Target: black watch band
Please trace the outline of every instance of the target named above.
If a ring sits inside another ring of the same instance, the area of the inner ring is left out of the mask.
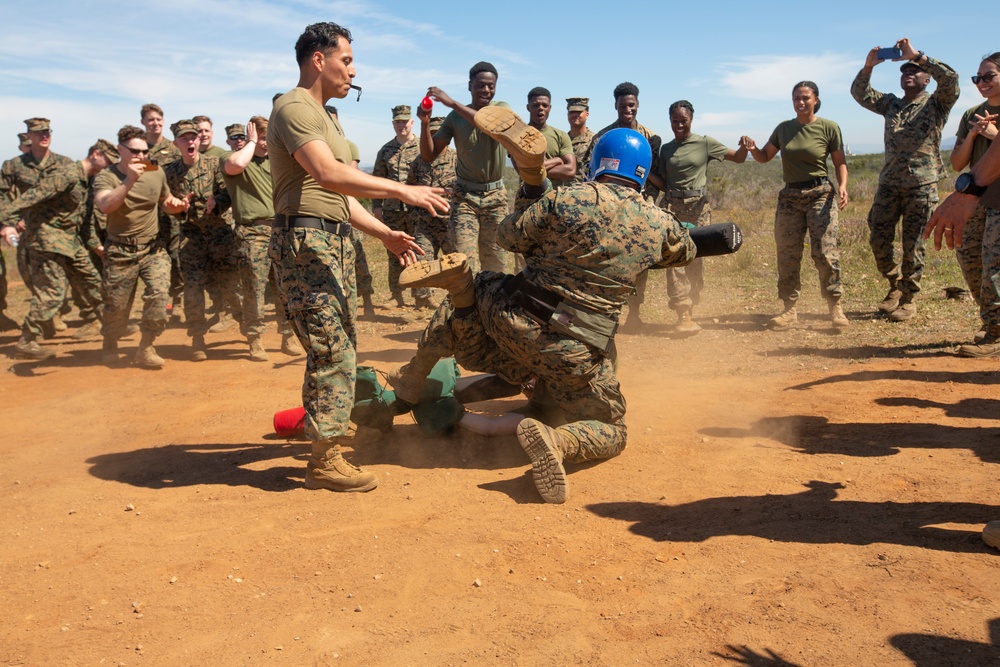
[[[982,196],[986,191],[988,187],[977,185],[973,176],[970,171],[962,174],[956,179],[955,186],[956,192],[978,197]]]

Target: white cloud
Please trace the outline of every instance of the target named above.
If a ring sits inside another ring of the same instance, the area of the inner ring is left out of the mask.
[[[858,69],[857,58],[845,54],[826,53],[819,55],[812,54],[796,55],[767,55],[740,57],[715,68],[721,74],[717,84],[727,94],[735,97],[763,101],[790,100],[792,86],[802,80],[811,80],[817,84],[822,95],[827,90],[840,92],[848,88]]]

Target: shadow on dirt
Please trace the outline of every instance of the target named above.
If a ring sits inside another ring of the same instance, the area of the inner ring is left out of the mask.
[[[957,383],[977,385],[993,385],[1000,384],[1000,374],[994,371],[973,371],[960,373],[943,371],[881,370],[877,371],[859,371],[854,373],[839,375],[833,375],[814,381],[788,387],[788,390],[805,390],[813,387],[844,382],[867,382],[883,380],[890,380],[929,383]]]
[[[914,503],[837,501],[838,490],[844,488],[843,484],[814,481],[805,484],[807,490],[796,494],[708,498],[674,506],[635,502],[600,503],[587,506],[595,515],[632,523],[629,532],[658,541],[681,542],[701,542],[719,536],[750,536],[790,543],[866,545],[884,543],[958,553],[990,553],[979,532],[932,527],[941,523],[982,524],[1000,517],[1000,506],[974,503],[920,502]],[[891,566],[889,562],[873,561],[872,567]]]
[[[1000,618],[994,618],[987,622],[990,638],[989,644],[942,636],[916,633],[898,634],[891,637],[890,643],[912,661],[915,667],[969,667],[975,665],[995,665],[1000,663]]]

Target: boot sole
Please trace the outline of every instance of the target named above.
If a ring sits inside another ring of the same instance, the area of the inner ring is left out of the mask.
[[[442,283],[448,283],[452,279],[468,270],[468,264],[467,257],[461,253],[454,253],[445,256],[440,259],[427,262],[421,262],[407,267],[401,272],[398,283],[401,288],[430,287],[438,286]]]
[[[567,482],[565,469],[556,451],[546,440],[544,435],[537,422],[532,419],[525,419],[519,425],[517,431],[518,440],[525,452],[531,460],[533,481],[539,493],[547,503],[560,504],[566,502],[567,492]]]
[[[311,490],[327,490],[337,492],[367,492],[376,488],[380,481],[376,478],[368,484],[356,487],[338,487],[332,484],[315,481],[307,475],[304,484],[305,488]]]
[[[536,129],[526,124],[511,109],[495,106],[487,106],[479,110],[474,117],[476,127],[501,144],[521,166],[533,166],[542,164],[547,145],[545,137]]]

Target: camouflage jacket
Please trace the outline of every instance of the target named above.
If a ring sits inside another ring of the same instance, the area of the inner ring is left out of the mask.
[[[455,170],[457,158],[457,153],[449,146],[431,163],[425,162],[419,153],[410,165],[406,183],[410,185],[418,185],[444,188],[453,191],[456,181],[456,175]],[[449,214],[445,213],[434,216],[440,218],[447,218]]]
[[[372,174],[377,176],[403,183],[407,181],[410,166],[419,155],[419,142],[417,136],[413,136],[406,144],[401,144],[394,138],[381,147],[377,155]],[[391,211],[406,210],[405,205],[397,199],[372,199],[372,207]]]
[[[94,179],[92,175],[87,182],[87,194],[84,208],[82,224],[79,234],[84,245],[91,250],[95,250],[99,246],[103,246],[106,240],[107,216],[94,205],[95,192],[93,188]]]
[[[573,180],[576,183],[586,181],[589,174],[585,169],[585,165],[588,160],[588,150],[594,138],[594,133],[588,128],[575,138],[570,138],[577,161],[577,173]]]
[[[950,112],[959,97],[959,79],[955,71],[948,66],[927,56],[927,69],[937,85],[933,95],[925,92],[910,100],[874,90],[870,85],[871,71],[861,70],[852,83],[851,94],[862,107],[885,117],[884,141],[885,159],[879,181],[880,185],[912,187],[938,182],[946,176],[940,152],[942,133]]]
[[[198,227],[205,227],[226,224],[222,214],[232,203],[225,186],[219,158],[202,154],[196,163],[188,167],[181,158],[165,166],[164,170],[168,185],[172,195],[182,199],[191,194],[190,207],[188,211],[177,216],[183,224],[192,224]],[[215,196],[215,206],[211,213],[206,213],[206,204],[209,198]]]
[[[659,153],[662,142],[661,137],[651,130],[636,122],[636,126],[635,130],[644,136],[650,144],[651,152],[651,156],[650,167],[654,164]],[[593,135],[584,156],[584,173],[589,175],[591,156],[595,145],[598,139],[609,131],[620,127],[617,121],[601,129],[600,131]],[[660,191],[647,181],[644,194],[648,198],[655,201]]]
[[[51,153],[40,165],[27,153],[21,161],[23,169],[28,171],[14,189],[7,192],[21,192],[12,198],[6,198],[0,206],[0,224],[5,226],[16,224],[19,219],[24,221],[26,228],[26,241],[28,249],[73,257],[80,246],[79,231],[82,222],[87,190],[87,177],[81,162],[75,162],[64,156]],[[26,187],[29,178],[37,165],[37,182]]]
[[[180,158],[180,152],[175,145],[164,137],[161,137],[160,141],[154,146],[150,146],[149,158],[153,163],[164,166]]]
[[[537,201],[519,197],[514,212],[501,223],[497,236],[498,244],[510,251],[522,253],[527,264],[535,273],[533,280],[574,303],[583,305],[616,319],[630,294],[634,294],[636,277],[651,266],[684,266],[694,259],[696,250],[688,232],[673,215],[644,200],[636,190],[623,185],[589,182],[569,185],[548,192]]]

